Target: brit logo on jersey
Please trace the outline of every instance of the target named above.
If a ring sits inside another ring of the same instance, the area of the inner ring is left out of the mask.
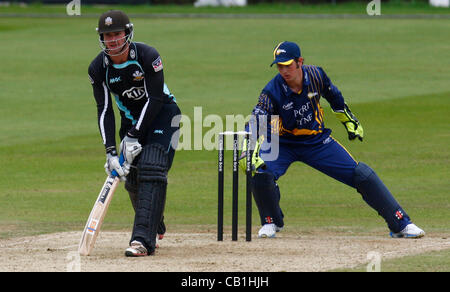
[[[152,63],[153,68],[155,72],[157,72],[163,69],[163,66],[162,61],[160,56],[158,56],[158,58],[154,61]]]

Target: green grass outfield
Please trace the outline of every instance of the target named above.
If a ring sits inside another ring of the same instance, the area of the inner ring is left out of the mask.
[[[203,106],[203,115],[250,114],[262,87],[276,74],[276,69],[269,67],[273,48],[279,41],[290,40],[300,43],[306,63],[322,66],[344,95],[352,110],[363,124],[366,136],[363,143],[347,141],[345,130],[333,116],[327,103],[323,100],[326,126],[333,128],[333,134],[357,159],[372,166],[416,223],[430,234],[450,235],[450,154],[450,41],[447,36],[450,29],[450,20],[442,19],[200,19],[191,18],[163,19],[135,18],[135,39],[155,46],[163,56],[166,82],[176,96],[182,112],[193,120],[193,107]],[[0,32],[3,59],[0,68],[0,138],[0,238],[82,229],[104,179],[104,150],[96,124],[96,109],[86,69],[99,50],[95,29],[97,20],[93,18],[66,17],[62,18],[0,18]],[[288,229],[307,232],[315,230],[344,231],[360,234],[387,233],[384,221],[371,210],[354,190],[333,180],[302,164],[294,164],[279,182],[282,194],[282,204]],[[216,151],[178,151],[169,178],[166,221],[169,229],[197,226],[215,232],[217,197]],[[134,219],[127,192],[120,188],[113,200],[104,225],[104,230],[129,230]],[[449,271],[449,252],[442,252],[432,269],[423,264],[423,269]],[[228,196],[225,222],[230,222],[230,200]],[[399,266],[397,270],[408,270],[415,259]],[[434,253],[423,256],[423,260],[435,257]],[[258,222],[255,206],[253,222]],[[231,188],[229,184],[226,190],[229,195]],[[241,206],[241,219],[245,212]]]

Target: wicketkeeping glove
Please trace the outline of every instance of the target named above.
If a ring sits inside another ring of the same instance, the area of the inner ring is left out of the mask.
[[[345,127],[348,133],[348,136],[349,140],[353,140],[357,138],[361,141],[363,140],[363,136],[364,134],[363,129],[359,121],[358,120],[352,113],[346,104],[345,105],[343,110],[333,111],[338,119]]]
[[[265,163],[263,159],[261,159],[259,155],[261,144],[260,140],[262,140],[261,136],[256,142],[255,145],[252,155],[251,164],[252,176],[256,171],[256,170],[260,168],[260,167],[265,168]],[[247,168],[246,165],[247,145],[251,143],[247,143],[247,139],[243,139],[243,145],[241,155],[239,159],[239,165],[241,169],[242,169],[245,173]]]

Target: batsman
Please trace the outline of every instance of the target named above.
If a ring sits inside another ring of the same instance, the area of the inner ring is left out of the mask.
[[[363,200],[381,216],[386,222],[392,237],[399,238],[403,237],[416,238],[424,236],[425,232],[414,224],[406,212],[394,198],[388,189],[372,168],[365,163],[356,161],[352,156],[331,134],[331,130],[324,126],[324,113],[319,101],[322,96],[330,105],[336,117],[343,125],[348,133],[348,139],[363,141],[364,135],[363,127],[344,100],[343,96],[321,67],[305,64],[299,46],[295,43],[286,41],[278,44],[274,49],[272,65],[276,65],[279,73],[265,86],[252,113],[253,117],[247,127],[257,141],[251,158],[254,174],[252,181],[252,192],[259,211],[262,225],[258,236],[264,238],[274,237],[284,226],[284,215],[280,207],[280,191],[277,181],[293,162],[300,161],[337,180],[357,190],[361,195]],[[264,160],[265,154],[273,151],[273,147],[277,147],[277,156]],[[240,162],[241,168],[245,167],[245,157],[247,149],[243,149]],[[307,184],[309,179],[302,177],[298,179],[300,184]]]
[[[143,43],[133,42],[133,25],[125,13],[118,10],[112,10],[100,15],[97,30],[102,50],[91,63],[88,71],[97,107],[98,125],[106,152],[106,160],[105,169],[108,175],[115,170],[125,182],[125,188],[128,192],[135,212],[134,224],[129,247],[125,250],[125,255],[134,257],[152,255],[155,251],[157,236],[161,239],[165,232],[163,217],[166,198],[167,176],[173,161],[176,147],[179,124],[172,126],[172,119],[181,114],[175,99],[164,82],[163,65],[162,59],[156,49]],[[118,152],[116,145],[116,135],[115,116],[113,108],[113,99],[120,113],[120,127],[119,134],[121,141]],[[118,161],[121,153],[126,158],[122,166]]]

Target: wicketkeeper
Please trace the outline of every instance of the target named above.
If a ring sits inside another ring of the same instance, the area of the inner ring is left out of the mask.
[[[105,170],[109,175],[114,169],[125,182],[125,187],[128,192],[135,211],[134,225],[130,245],[126,250],[126,256],[145,256],[153,254],[155,250],[157,233],[161,239],[165,231],[163,216],[166,197],[167,175],[174,157],[176,145],[179,124],[173,127],[171,124],[174,117],[181,114],[175,99],[164,82],[163,65],[161,57],[155,48],[142,43],[133,42],[133,26],[125,12],[113,10],[100,15],[97,29],[102,50],[89,66],[89,76],[97,106],[99,130],[106,150],[106,159]],[[119,134],[121,141],[119,151],[117,151],[115,136],[115,118],[111,93],[114,97],[114,101],[120,112],[121,121]],[[125,162],[120,166],[119,159],[120,154],[124,154]]]
[[[252,160],[254,171],[252,192],[260,214],[262,228],[259,232],[258,237],[273,237],[284,227],[283,214],[279,204],[281,193],[276,182],[286,171],[293,162],[300,161],[345,184],[356,189],[362,196],[363,200],[383,217],[387,224],[392,237],[405,237],[416,238],[424,236],[425,232],[412,223],[408,215],[395,199],[372,168],[362,162],[356,161],[351,155],[331,134],[331,129],[325,128],[323,110],[319,102],[321,95],[331,106],[332,110],[348,132],[349,139],[363,141],[364,133],[360,122],[350,110],[338,88],[334,85],[321,67],[309,65],[304,65],[299,46],[295,43],[286,41],[277,45],[273,51],[273,60],[272,65],[276,64],[279,72],[264,88],[259,96],[259,100],[252,113],[254,117],[246,128],[255,134],[256,144]],[[263,156],[273,151],[273,147],[278,147],[278,154],[276,158],[264,161]],[[244,149],[240,164],[245,169],[245,157],[246,149]],[[261,128],[260,121],[268,121],[266,126]],[[301,183],[307,183],[307,178],[300,178]],[[273,140],[279,140],[276,146]],[[269,130],[257,132],[265,128]],[[271,118],[277,116],[276,120]]]

